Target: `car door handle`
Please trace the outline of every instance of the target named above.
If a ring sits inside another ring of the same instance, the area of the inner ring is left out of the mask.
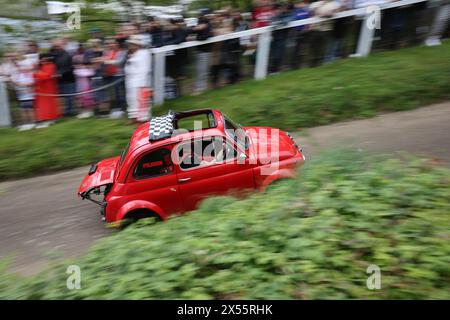
[[[181,183],[186,182],[191,180],[191,177],[186,177],[188,178],[184,178],[178,179],[178,183],[179,182]]]

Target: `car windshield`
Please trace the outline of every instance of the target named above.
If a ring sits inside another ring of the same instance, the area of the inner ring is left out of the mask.
[[[227,116],[223,114],[225,130],[230,139],[231,139],[237,143],[246,150],[248,150],[249,146],[249,139],[244,129],[233,121]]]
[[[119,165],[122,165],[123,161],[124,161],[127,154],[129,150],[130,144],[131,143],[128,143],[122,153],[121,156],[120,160]]]

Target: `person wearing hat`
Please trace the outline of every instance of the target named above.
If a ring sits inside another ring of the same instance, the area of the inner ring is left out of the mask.
[[[90,29],[89,34],[91,39],[98,39],[101,43],[103,45],[105,39],[103,35],[101,30],[100,29],[93,27],[95,28]]]
[[[125,74],[126,98],[128,107],[127,110],[129,119],[136,122],[148,120],[148,116],[141,116],[139,110],[139,105],[140,93],[144,90],[149,88],[151,83],[150,79],[151,69],[151,55],[149,51],[146,47],[145,38],[141,35],[133,35],[127,40],[128,48],[128,57],[125,66]]]

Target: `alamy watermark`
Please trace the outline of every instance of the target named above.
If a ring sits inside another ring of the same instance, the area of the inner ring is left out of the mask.
[[[367,279],[366,282],[367,288],[370,290],[380,290],[381,288],[381,272],[380,267],[374,264],[372,264],[367,267],[366,272],[366,273],[370,275]]]
[[[69,16],[66,22],[66,25],[69,30],[79,30],[81,27],[81,10],[79,5],[77,4],[68,4],[67,7],[66,11],[69,15]]]
[[[379,266],[374,264],[372,264],[367,267],[366,272],[369,275],[366,281],[366,285],[369,290],[381,290],[381,270]],[[66,285],[67,289],[72,290],[77,290],[81,289],[81,268],[77,265],[71,265],[67,267],[66,274],[69,275],[66,281]]]
[[[81,289],[81,270],[79,266],[77,265],[69,265],[65,273],[69,275],[66,281],[66,283],[67,289],[72,290],[77,290]]]
[[[370,5],[366,7],[366,25],[369,30],[380,29],[381,29],[381,10],[379,6],[375,5]]]
[[[47,1],[47,13],[50,15],[66,15],[68,16],[65,22],[67,30],[76,30],[81,29],[81,7],[86,5],[82,3],[67,3],[52,1]]]

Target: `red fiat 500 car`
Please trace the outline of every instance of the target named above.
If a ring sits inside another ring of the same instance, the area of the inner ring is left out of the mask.
[[[288,133],[274,128],[264,127],[240,127],[218,110],[205,109],[185,112],[170,112],[165,116],[152,118],[149,122],[138,127],[121,156],[104,160],[92,165],[88,174],[82,182],[78,193],[81,198],[90,200],[100,205],[103,219],[109,222],[153,216],[163,220],[173,214],[180,214],[195,209],[201,200],[208,196],[222,195],[232,192],[240,194],[250,189],[263,190],[275,180],[294,177],[297,167],[305,161],[302,151]]]

